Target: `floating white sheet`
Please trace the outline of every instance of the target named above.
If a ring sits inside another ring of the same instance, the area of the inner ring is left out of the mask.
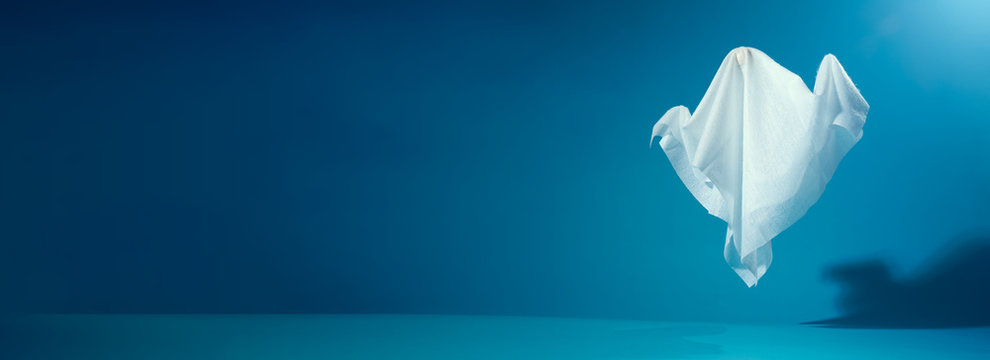
[[[741,47],[733,50],[726,56],[702,100],[692,115],[685,106],[677,106],[667,111],[654,126],[652,136],[661,138],[659,143],[687,188],[708,211],[728,223],[724,253],[725,259],[749,287],[754,286],[770,265],[772,257],[771,239],[798,220],[820,196],[841,159],[861,137],[869,106],[833,54],[826,55],[819,68],[813,94],[799,77],[781,66],[757,49]]]

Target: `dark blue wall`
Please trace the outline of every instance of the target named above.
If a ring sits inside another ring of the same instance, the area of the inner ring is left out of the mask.
[[[832,1],[801,4],[613,2],[428,3],[196,4],[65,4],[25,1],[5,4],[0,12],[0,210],[0,303],[13,310],[111,312],[426,312],[743,321],[803,321],[834,315],[837,288],[821,275],[832,265],[873,257],[889,263],[896,274],[908,274],[955,242],[990,232],[990,118],[990,27],[983,19],[990,7],[979,2]],[[705,212],[679,181],[661,150],[647,148],[652,123],[669,107],[697,105],[724,54],[739,45],[758,47],[811,84],[823,55],[834,52],[872,106],[862,141],[850,152],[819,203],[801,221],[774,240],[774,264],[756,289],[747,289],[722,260],[725,225]]]

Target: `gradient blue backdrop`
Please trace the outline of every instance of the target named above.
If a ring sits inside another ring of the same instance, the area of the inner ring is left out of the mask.
[[[858,1],[705,3],[529,1],[525,2],[442,3],[368,2],[286,4],[199,2],[194,4],[6,2],[0,12],[0,205],[0,304],[10,311],[105,312],[372,312],[496,314],[795,323],[834,315],[836,288],[821,277],[829,265],[876,257],[892,263],[897,274],[911,274],[954,242],[988,233],[990,209],[990,65],[990,4],[974,1]],[[823,55],[834,53],[872,106],[862,140],[847,156],[820,201],[798,223],[774,240],[774,265],[756,288],[748,289],[721,259],[725,224],[706,213],[679,181],[661,150],[647,147],[652,124],[672,105],[697,106],[723,56],[736,46],[758,47],[811,85]]]

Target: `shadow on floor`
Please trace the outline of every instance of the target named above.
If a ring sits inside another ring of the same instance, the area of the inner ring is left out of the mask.
[[[873,260],[843,264],[825,270],[825,276],[838,283],[841,289],[838,305],[842,314],[835,318],[804,323],[828,327],[859,328],[945,328],[990,326],[990,237],[982,237],[965,241],[938,257],[929,267],[921,269],[914,278],[894,279],[887,264],[879,260]]]

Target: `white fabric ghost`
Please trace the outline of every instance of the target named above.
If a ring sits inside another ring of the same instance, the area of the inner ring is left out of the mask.
[[[692,115],[685,106],[677,106],[667,111],[654,126],[652,136],[661,138],[659,142],[680,178],[695,197],[710,213],[728,223],[724,253],[724,258],[749,287],[753,287],[771,264],[771,239],[797,221],[820,196],[841,159],[861,137],[869,106],[834,56],[826,54],[819,68],[813,92],[809,91],[800,78],[757,49],[741,47],[733,50],[726,56],[702,100]]]

